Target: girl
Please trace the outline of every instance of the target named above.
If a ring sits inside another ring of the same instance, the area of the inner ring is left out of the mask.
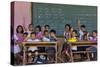
[[[93,60],[97,60],[97,46],[91,46],[86,49],[88,51],[93,51],[95,53],[88,53],[88,60],[93,59]],[[90,41],[95,42],[97,42],[97,31],[95,29],[92,33],[92,36],[90,37]],[[89,59],[89,57],[90,57],[90,58]]]
[[[77,35],[77,31],[75,30],[74,29],[71,35],[71,38],[68,39],[68,42],[74,42],[78,41]],[[77,50],[77,48],[78,47],[74,46],[73,45],[72,50]]]
[[[31,24],[28,25],[28,30],[26,27],[25,29],[25,24],[23,24],[23,27],[26,33],[27,32],[29,34],[34,31],[33,25]]]
[[[92,41],[96,42],[97,40],[97,31],[95,29],[92,33],[92,36],[90,37],[90,41]]]
[[[70,32],[71,26],[68,24],[66,24],[65,27],[64,35],[65,41],[66,42],[71,36]]]
[[[41,40],[41,39],[43,35],[43,33],[41,31],[41,26],[39,25],[35,27],[36,37],[36,38]]]
[[[66,59],[65,61],[66,63],[66,60],[69,61],[70,61],[70,53],[69,55],[70,50],[70,46],[68,45],[68,41],[71,37],[72,31],[73,33],[73,28],[68,24],[65,25],[64,37],[65,43],[63,45],[62,52],[61,50],[62,56],[62,58],[65,57],[64,59]]]
[[[20,25],[18,25],[16,29],[16,33],[13,38],[14,44],[14,46],[12,46],[13,51],[14,55],[14,56],[16,60],[15,59],[16,64],[21,64],[21,60],[22,62],[21,57],[21,53],[20,55],[21,51],[21,43],[23,42],[24,38],[23,37],[23,33],[24,31],[22,26]]]
[[[83,38],[82,36],[83,39],[81,40],[85,41],[89,41],[89,32],[85,31],[83,31]]]

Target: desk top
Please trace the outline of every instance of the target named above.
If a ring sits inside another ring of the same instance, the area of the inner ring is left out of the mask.
[[[26,46],[34,46],[38,45],[38,46],[40,45],[43,46],[41,45],[45,46],[49,45],[47,46],[52,45],[56,45],[58,43],[56,42],[23,42],[23,45]]]
[[[93,45],[97,45],[97,42],[89,41],[80,41],[78,42],[70,42],[71,45],[89,45],[89,46]]]

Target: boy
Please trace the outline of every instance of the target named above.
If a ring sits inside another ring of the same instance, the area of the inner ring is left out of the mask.
[[[44,26],[45,30],[49,31],[50,27],[49,25],[46,25]]]
[[[43,34],[43,36],[42,40],[45,41],[49,42],[50,41],[49,37],[49,33],[48,30],[45,30]]]
[[[29,59],[28,62],[32,62],[33,61],[35,64],[36,60],[34,60],[35,59],[35,57],[33,58],[32,53],[35,53],[36,55],[35,56],[37,56],[37,54],[38,52],[37,51],[38,51],[38,48],[33,46],[33,47],[30,47],[28,48],[29,54],[28,54]],[[39,42],[40,41],[39,39],[36,39],[36,33],[34,32],[32,32],[29,39],[27,39],[28,42]],[[34,61],[33,60],[34,60]]]
[[[55,59],[55,55],[54,57],[55,53],[55,48],[53,47],[48,47],[50,48],[46,48],[46,52],[49,53],[49,57],[48,55],[49,59],[49,60],[54,61]],[[57,41],[56,32],[56,31],[52,29],[51,31],[50,29],[50,42],[56,42]]]
[[[56,32],[56,31],[52,29],[50,32],[50,41],[53,42],[57,41]]]
[[[41,40],[37,39],[36,38],[36,33],[34,32],[32,32],[29,39],[26,41],[33,42],[39,42]]]
[[[27,32],[23,33],[24,42],[25,41],[27,41],[28,35],[28,33]]]
[[[78,22],[79,34],[79,40],[83,40],[84,31],[86,31],[85,28],[86,28],[85,25],[80,25],[80,20],[78,18]]]

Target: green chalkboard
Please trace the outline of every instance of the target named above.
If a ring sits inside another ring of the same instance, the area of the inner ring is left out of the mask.
[[[32,22],[36,27],[36,25],[40,25],[42,26],[46,24],[50,25],[51,29],[55,29],[57,31],[57,35],[63,35],[64,29],[65,24],[69,24],[74,27],[74,29],[78,30],[77,23],[77,19],[80,18],[81,24],[87,25],[86,26],[87,30],[90,32],[93,30],[97,29],[97,7],[95,6],[88,6],[74,5],[58,4],[41,3],[40,3],[32,3]]]

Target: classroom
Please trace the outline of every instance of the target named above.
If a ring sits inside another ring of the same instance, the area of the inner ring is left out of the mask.
[[[97,6],[79,5],[60,4],[44,3],[32,2],[14,1],[12,2],[11,3],[11,44],[11,64],[14,65],[30,65],[45,64],[64,63],[82,62],[97,61],[97,43],[98,39],[97,21]]]

